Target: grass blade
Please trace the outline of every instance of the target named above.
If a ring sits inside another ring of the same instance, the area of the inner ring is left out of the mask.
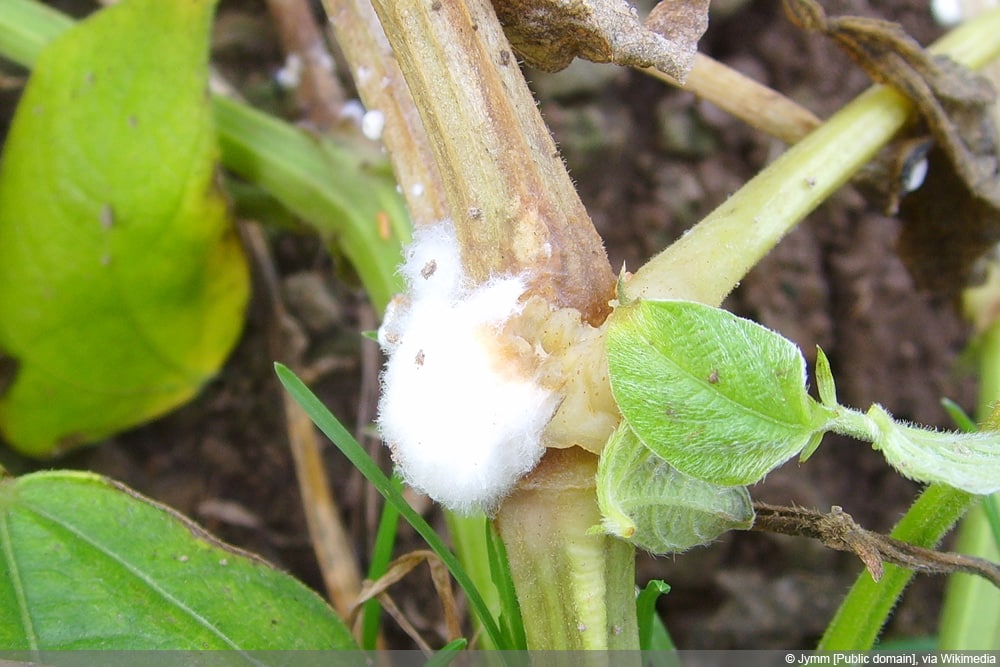
[[[385,502],[383,506],[373,548],[367,579],[375,581],[385,573],[392,559],[392,555],[398,530],[399,513],[391,503]],[[375,650],[379,627],[381,604],[377,598],[364,603],[361,636],[361,645],[364,650]],[[391,482],[399,489],[402,482],[394,476]]]
[[[500,597],[501,608],[500,619],[501,627],[508,639],[507,649],[527,651],[527,644],[522,617],[510,569],[505,547],[495,528],[490,522],[485,523],[486,543],[488,551],[490,572]]]
[[[866,570],[861,573],[829,625],[818,647],[819,650],[871,650],[880,631],[903,590],[913,575],[911,571],[892,565],[886,565],[884,576],[879,582],[874,582]],[[932,548],[965,513],[976,497],[969,494],[941,484],[933,484],[925,489],[892,531],[891,536],[918,546]]]
[[[275,363],[275,372],[286,389],[303,408],[317,426],[413,528],[442,561],[466,595],[470,606],[479,619],[484,629],[497,646],[503,647],[501,632],[479,592],[457,559],[430,525],[409,506],[392,480],[386,476],[350,433],[294,373],[284,365]]]

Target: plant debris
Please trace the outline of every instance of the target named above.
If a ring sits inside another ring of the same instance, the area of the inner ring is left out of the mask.
[[[372,599],[378,599],[387,613],[394,618],[400,626],[425,654],[430,655],[434,652],[387,592],[390,586],[401,581],[422,563],[426,562],[430,568],[431,580],[443,608],[443,617],[449,641],[462,637],[458,609],[450,582],[450,576],[446,567],[436,554],[429,550],[416,550],[400,556],[387,566],[386,571],[377,581],[365,580],[348,622],[354,626],[364,603]]]
[[[806,508],[775,506],[755,501],[756,518],[752,530],[814,538],[830,549],[853,552],[862,561],[874,580],[879,581],[884,573],[884,562],[928,574],[947,574],[962,572],[982,576],[1000,588],[1000,566],[987,560],[954,553],[945,553],[923,548],[861,527],[840,507],[834,506],[828,514]]]
[[[552,72],[565,69],[576,56],[596,62],[642,68],[651,66],[682,82],[693,65],[698,41],[708,26],[708,0],[663,0],[653,8],[644,24],[640,22],[633,6],[625,0],[506,0],[494,3],[494,7],[514,50],[531,67]]]
[[[784,0],[784,6],[791,20],[805,30],[829,36],[857,62],[875,82],[891,86],[912,101],[935,143],[931,149],[904,143],[903,150],[890,160],[908,169],[894,172],[889,192],[890,212],[894,214],[897,201],[899,216],[905,223],[899,242],[899,253],[918,286],[942,292],[955,291],[977,280],[977,264],[1000,240],[1000,170],[997,129],[991,114],[997,97],[988,80],[942,56],[930,55],[894,22],[851,16],[828,18],[815,0]],[[910,178],[910,167],[920,164],[926,158],[926,175],[923,180]]]

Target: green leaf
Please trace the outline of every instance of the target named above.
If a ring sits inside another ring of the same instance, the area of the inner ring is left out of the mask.
[[[299,582],[257,558],[219,542],[184,517],[106,478],[84,472],[54,471],[0,480],[0,646],[10,650],[134,650],[157,649],[192,650],[355,649],[349,631],[322,599]]]
[[[817,385],[817,389],[823,405],[829,408],[834,408],[838,405],[835,384],[829,360],[821,348],[817,346],[816,350],[817,354],[816,362],[814,372]]]
[[[805,361],[793,343],[759,325],[716,308],[685,301],[637,301],[613,312],[606,341],[612,390],[624,418],[647,447],[686,475],[724,486],[750,485],[805,447],[828,420],[828,410],[809,398],[805,385]]]
[[[445,646],[434,654],[424,665],[424,667],[445,667],[457,658],[462,655],[462,651],[467,647],[469,641],[464,638],[458,638],[450,642]]]
[[[635,435],[627,424],[622,423],[607,444],[600,459],[597,476],[598,502],[603,516],[602,527],[605,532],[622,538],[639,547],[656,554],[679,552],[711,541],[728,530],[750,528],[755,515],[747,488],[740,486],[719,486],[682,474],[646,447]]]
[[[42,455],[101,438],[159,415],[190,399],[218,370],[241,331],[250,282],[246,262],[214,178],[218,153],[206,90],[209,28],[215,1],[199,0],[181,3],[152,0],[131,0],[102,10],[65,32],[41,53],[13,121],[0,168],[0,349],[18,362],[17,376],[0,399],[0,429],[10,444],[30,455]]]
[[[312,226],[335,252],[342,252],[350,261],[361,279],[368,296],[379,311],[383,310],[394,295],[404,288],[396,269],[403,259],[402,246],[412,238],[409,218],[395,182],[382,156],[371,152],[372,147],[331,138],[320,139],[273,117],[226,98],[215,98],[214,106],[223,160],[228,168],[271,193],[285,206]]]
[[[6,58],[22,64],[32,63],[37,57],[44,44],[53,39],[72,24],[72,20],[58,11],[40,2],[29,2],[21,0],[5,0],[0,17],[0,53]]]
[[[974,419],[966,413],[964,409],[954,401],[948,398],[943,398],[940,403],[953,421],[958,429],[963,432],[974,432],[980,429]]]

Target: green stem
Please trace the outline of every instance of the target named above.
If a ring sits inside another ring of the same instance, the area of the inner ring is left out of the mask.
[[[634,650],[638,648],[634,579],[635,548],[623,541],[603,535],[588,535],[587,530],[601,521],[595,490],[596,457],[577,448],[550,451],[543,462],[503,505],[497,518],[499,531],[506,547],[524,623],[528,650]]]
[[[939,640],[939,648],[943,650],[1000,650],[1000,590],[981,578],[965,574],[955,574],[950,577],[941,616]],[[979,348],[980,381],[980,397],[977,416],[981,422],[990,414],[993,402],[1000,399],[1000,320],[996,320],[982,335]],[[998,561],[1000,554],[988,518],[982,506],[977,504],[970,511],[961,524],[955,548],[958,552]],[[995,502],[1000,494],[996,494],[984,502]]]
[[[500,595],[492,580],[489,562],[488,548],[484,538],[487,527],[485,515],[463,516],[447,510],[444,514],[455,553],[483,598],[486,606],[494,618],[499,618],[501,609]],[[483,650],[492,650],[509,648],[496,645],[489,635],[481,635],[477,648]],[[482,624],[474,617],[473,622],[481,630]]]
[[[913,106],[893,90],[877,85],[850,103],[741,188],[681,238],[640,268],[628,283],[630,296],[654,299],[689,299],[717,306],[759,260],[776,245],[789,230],[841,186],[885,145],[909,118]],[[1000,55],[1000,8],[958,27],[930,49],[935,53],[944,53],[966,66],[978,68]]]
[[[866,571],[860,574],[832,620],[818,646],[818,650],[868,650],[872,648],[889,614],[913,574],[910,570],[887,564],[883,577],[876,583]],[[975,497],[969,494],[941,484],[935,484],[927,487],[892,531],[893,537],[918,546],[933,548],[963,515],[974,501]]]

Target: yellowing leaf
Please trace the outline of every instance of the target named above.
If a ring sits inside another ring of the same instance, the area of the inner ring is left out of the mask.
[[[130,0],[100,11],[63,34],[41,54],[14,119],[0,167],[0,349],[15,374],[0,399],[0,430],[11,445],[28,454],[43,455],[100,438],[159,415],[190,399],[220,366],[240,333],[249,284],[247,266],[215,179],[217,149],[206,89],[209,28],[215,0],[179,3],[156,0]]]

